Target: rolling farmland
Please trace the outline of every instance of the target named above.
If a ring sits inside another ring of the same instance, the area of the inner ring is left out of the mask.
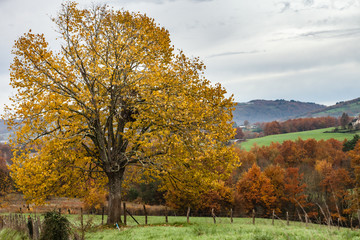
[[[332,133],[327,133],[327,131],[331,131],[334,129],[332,128],[327,128],[323,129],[320,129],[316,130],[299,132],[283,134],[273,135],[262,137],[260,138],[250,139],[245,142],[242,142],[240,145],[241,148],[246,150],[250,150],[253,145],[256,144],[259,146],[267,146],[271,144],[273,142],[277,142],[281,143],[287,140],[291,140],[294,141],[299,138],[303,139],[304,140],[313,138],[314,139],[318,141],[324,139],[322,140],[327,140],[332,138],[337,140],[342,141],[346,139],[352,139],[352,137],[357,133],[338,133],[330,132]]]

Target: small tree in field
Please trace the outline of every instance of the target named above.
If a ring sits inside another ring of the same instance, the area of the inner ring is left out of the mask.
[[[234,133],[231,122],[233,105],[232,98],[223,97],[226,92],[219,84],[213,85],[201,75],[205,67],[198,59],[189,59],[181,52],[175,53],[170,41],[169,32],[156,24],[154,20],[142,14],[111,10],[106,6],[96,6],[90,9],[79,9],[76,3],[71,2],[64,5],[54,21],[59,35],[61,51],[51,50],[43,34],[26,33],[16,41],[13,51],[15,56],[11,68],[11,84],[17,92],[12,99],[13,105],[7,108],[6,118],[9,125],[17,129],[13,142],[15,149],[12,173],[18,187],[29,201],[41,203],[50,195],[71,196],[86,196],[88,178],[95,179],[98,186],[108,186],[109,198],[109,210],[108,223],[120,222],[123,176],[130,165],[143,169],[148,175],[164,178],[164,183],[185,182],[194,177],[205,180],[204,185],[226,178],[230,174],[235,158],[226,144]],[[223,152],[227,159],[218,158]]]
[[[350,118],[348,114],[344,112],[341,117],[340,120],[340,124],[343,129],[347,129],[346,128],[350,121]]]

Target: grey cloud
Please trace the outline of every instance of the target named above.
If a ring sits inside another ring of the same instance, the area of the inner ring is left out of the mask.
[[[126,0],[113,0],[109,2],[112,4],[115,4],[120,2],[125,3],[132,3],[136,2],[141,3],[150,3],[161,4],[165,4],[167,2],[176,2],[181,0],[130,0],[132,1]],[[189,1],[197,3],[206,2],[210,2],[215,0],[187,0]],[[0,0],[0,2],[3,1],[5,0]]]
[[[318,31],[313,31],[305,33],[299,35],[299,37],[307,37],[326,38],[339,38],[356,36],[360,35],[360,28],[356,28],[352,29],[340,29],[336,30]]]
[[[130,0],[132,1],[126,0],[112,0],[110,1],[106,1],[106,4],[112,5],[116,5],[120,3],[124,4],[125,3],[150,3],[159,4],[163,4],[168,1],[173,1],[171,0]]]
[[[305,11],[311,9],[323,10],[330,9],[342,11],[349,9],[354,7],[357,8],[359,2],[356,0],[341,0],[323,1],[305,0],[295,0],[291,1],[285,1],[277,2],[276,5],[281,5],[280,13],[284,13],[286,11],[292,11],[297,13],[298,12]]]
[[[305,6],[310,6],[314,4],[314,0],[303,0]]]
[[[360,28],[351,28],[349,29],[344,29],[326,30],[310,31],[290,36],[286,36],[290,34],[284,34],[284,37],[280,37],[274,38],[268,41],[277,41],[292,40],[306,38],[320,39],[324,39],[339,38],[339,39],[344,38],[349,38],[356,37],[360,36]],[[282,35],[282,33],[278,33],[278,35]]]
[[[206,2],[211,2],[215,0],[187,0],[189,1],[197,3]],[[179,1],[181,0],[167,0],[173,2]]]
[[[356,47],[357,38],[353,38],[342,41],[332,41],[329,44],[326,40],[319,42],[300,41],[296,39],[291,41],[271,44],[262,54],[239,54],[237,55],[209,58],[204,61],[207,66],[207,72],[214,76],[215,79],[230,79],[234,76],[239,76],[239,79],[246,76],[258,76],[279,77],[283,75],[288,75],[288,73],[309,72],[319,71],[317,69],[332,69],[342,64],[349,64],[356,63],[359,67],[360,59],[360,49]],[[303,47],[302,42],[307,47]]]
[[[190,1],[197,2],[210,2],[214,0],[192,0]]]
[[[289,8],[290,10],[290,2],[282,2],[283,6],[281,10],[280,9],[280,13],[282,13],[288,10]]]
[[[206,58],[212,58],[226,56],[235,55],[252,54],[258,53],[261,52],[265,52],[263,51],[259,51],[256,50],[252,51],[244,51],[226,52],[210,55]]]
[[[92,0],[96,3],[106,3],[112,6],[146,13],[170,31],[172,41],[176,48],[182,48],[187,56],[198,56],[203,59],[207,67],[206,76],[210,81],[219,82],[230,92],[234,94],[236,101],[247,101],[257,98],[277,99],[282,98],[318,102],[327,102],[352,99],[359,96],[360,80],[360,48],[358,48],[358,40],[360,36],[359,13],[360,0],[275,0],[267,1],[261,0],[249,1],[227,0]],[[0,0],[0,18],[0,27],[3,33],[0,49],[0,97],[11,91],[7,86],[9,79],[8,69],[12,58],[10,52],[13,41],[30,27],[36,32],[44,32],[47,38],[56,36],[51,35],[51,22],[45,14],[55,14],[63,0],[36,0],[32,1],[20,0]],[[90,4],[89,0],[76,0],[83,5]],[[2,104],[5,100],[0,99],[0,113]],[[39,7],[33,8],[34,4]]]
[[[342,1],[332,1],[332,8],[335,9],[342,11],[353,7],[353,6],[357,7],[356,5],[357,1],[351,0],[344,0]]]
[[[339,100],[348,100],[359,97],[358,89],[360,88],[360,82],[357,80],[360,73],[359,64],[350,64],[348,65],[340,65],[329,68],[318,69],[317,71],[311,72],[299,72],[288,75],[286,74],[275,77],[276,76],[265,76],[261,78],[253,79],[244,79],[240,77],[234,76],[233,81],[225,82],[221,84],[228,90],[230,94],[234,94],[235,100],[241,102],[245,102],[256,98],[269,99],[277,99],[281,98],[291,100],[289,99],[294,99],[302,101],[314,102],[327,104],[328,103],[334,103]]]

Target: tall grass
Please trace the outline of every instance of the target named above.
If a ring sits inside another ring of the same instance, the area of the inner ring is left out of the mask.
[[[0,231],[0,240],[30,240],[30,239],[27,234],[20,231],[19,231],[12,229],[7,228]]]

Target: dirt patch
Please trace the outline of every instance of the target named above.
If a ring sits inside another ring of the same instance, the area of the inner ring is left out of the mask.
[[[0,213],[40,213],[47,212],[52,210],[69,211],[72,213],[78,213],[82,207],[82,202],[80,199],[72,198],[64,198],[54,197],[49,199],[44,205],[38,206],[34,204],[27,204],[22,194],[8,194],[2,198],[1,204]]]
[[[42,213],[54,210],[72,214],[80,214],[81,210],[83,206],[81,199],[75,198],[55,197],[51,197],[44,205],[38,206],[31,204],[27,204],[22,194],[12,193],[14,194],[9,194],[0,198],[0,213]],[[172,214],[172,210],[161,205],[145,205],[146,209],[148,215],[153,216],[164,216],[167,210],[170,216]],[[144,215],[144,211],[143,204],[128,202],[126,202],[126,207],[129,212],[134,215]],[[103,210],[99,209],[92,213],[101,214]],[[105,203],[105,207],[104,212],[107,213],[107,203]],[[89,213],[89,212],[84,210],[84,213]]]

